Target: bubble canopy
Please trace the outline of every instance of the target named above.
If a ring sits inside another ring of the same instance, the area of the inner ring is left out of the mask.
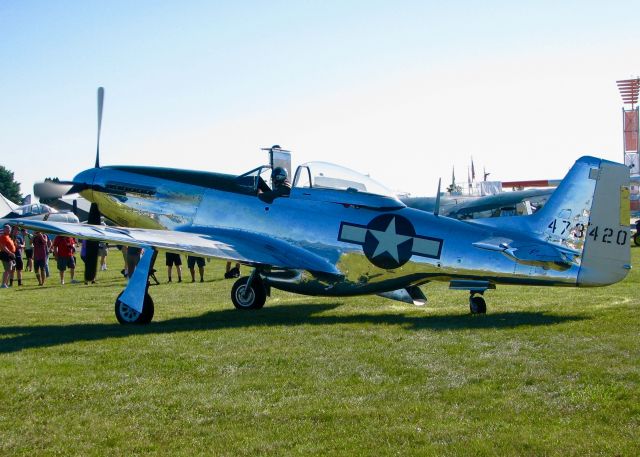
[[[396,194],[388,188],[371,178],[353,170],[336,164],[325,162],[309,162],[299,166],[296,172],[293,184],[294,187],[303,188],[311,188],[341,190],[345,191],[371,194],[389,197],[397,199]]]

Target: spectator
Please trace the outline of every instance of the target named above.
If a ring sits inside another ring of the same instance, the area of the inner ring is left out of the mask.
[[[15,251],[15,263],[14,268],[11,273],[10,286],[12,286],[14,281],[14,272],[17,278],[18,286],[22,286],[22,274],[24,266],[22,256],[22,251],[24,247],[24,241],[18,227],[14,226],[11,231],[11,238],[14,243]]]
[[[33,237],[33,262],[35,274],[38,281],[39,286],[43,286],[47,277],[45,269],[45,266],[47,262],[48,254],[48,238],[42,232],[36,232]]]
[[[226,266],[226,270],[224,276],[225,279],[236,278],[240,277],[240,264],[236,263],[234,268],[231,268],[231,261],[227,261]]]
[[[178,277],[178,282],[181,282],[182,271],[181,266],[182,264],[180,255],[175,253],[171,253],[167,252],[166,255],[166,264],[168,268],[168,282],[172,282],[172,266],[175,264]]]
[[[74,279],[75,269],[75,257],[74,257],[76,242],[74,238],[59,235],[54,238],[53,245],[53,250],[60,276],[60,283],[65,285],[65,272],[68,267],[71,279],[71,283],[79,283]]]
[[[25,247],[24,248],[24,252],[27,260],[27,264],[26,271],[33,271],[33,247],[32,243],[33,235],[23,228],[22,227],[21,232],[24,242]]]
[[[3,269],[2,284],[0,288],[6,288],[10,287],[9,282],[15,263],[15,246],[11,237],[11,228],[9,224],[5,224],[3,227],[3,233],[0,237],[0,259],[3,265]]]
[[[108,256],[108,244],[105,242],[99,242],[98,247],[98,255],[100,259],[100,270],[102,271],[106,271],[107,269],[106,257]]]
[[[132,277],[137,265],[140,260],[142,252],[142,248],[135,246],[127,246],[127,261],[126,265],[128,273],[128,278]]]
[[[53,245],[51,240],[47,234],[43,234],[45,238],[46,242],[46,251],[45,264],[44,271],[45,269],[46,278],[50,278],[49,263],[49,254],[54,251],[53,250]]]
[[[202,257],[188,256],[187,260],[187,264],[192,278],[192,282],[195,282],[195,266],[197,263],[199,272],[200,282],[204,282],[203,276],[204,276],[205,259]]]
[[[126,278],[128,278],[128,271],[127,262],[128,264],[127,251],[128,250],[127,246],[120,245],[116,245],[117,249],[120,250],[123,257],[124,265],[124,269],[121,270],[121,274]]]
[[[87,270],[87,246],[88,240],[84,239],[82,240],[81,241],[81,248],[80,255],[81,259],[84,263],[85,271]],[[90,283],[95,284],[95,279],[92,279]],[[88,281],[85,280],[84,285],[88,284]],[[86,279],[86,274],[85,277]]]

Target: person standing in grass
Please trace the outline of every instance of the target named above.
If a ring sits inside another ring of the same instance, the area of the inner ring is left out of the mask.
[[[106,242],[102,241],[98,243],[98,254],[100,261],[100,270],[102,271],[106,271],[107,269],[106,257],[108,256],[108,245]]]
[[[42,232],[36,232],[33,237],[33,266],[39,286],[43,286],[47,276],[45,267],[47,262],[48,252],[48,238]]]
[[[11,233],[11,237],[14,243],[15,249],[15,262],[14,269],[11,273],[10,284],[12,287],[14,280],[14,274],[16,275],[18,286],[22,286],[22,274],[24,266],[22,256],[22,251],[24,247],[24,241],[17,226],[13,226]]]
[[[74,238],[59,235],[54,238],[53,245],[54,255],[56,259],[60,277],[60,283],[65,285],[65,272],[68,267],[71,279],[71,283],[77,283],[74,277],[75,269],[75,258],[74,256],[76,243]]]
[[[166,252],[166,263],[168,271],[168,282],[172,282],[172,266],[175,264],[178,277],[178,282],[182,281],[181,276],[182,278],[182,269],[181,267],[182,263],[180,255],[176,253]]]
[[[4,271],[2,278],[2,284],[0,288],[9,288],[9,282],[15,263],[15,246],[11,237],[11,228],[9,224],[5,224],[3,227],[3,232],[0,238],[0,259],[2,262]]]
[[[32,241],[33,237],[31,233],[30,233],[24,228],[21,229],[21,234],[24,241],[24,251],[27,262],[26,271],[33,271],[33,248]]]
[[[195,282],[195,266],[197,263],[198,267],[200,280],[201,283],[204,282],[203,276],[204,276],[205,259],[202,257],[192,256],[188,256],[187,260],[187,264],[192,278],[192,282]]]
[[[127,246],[127,257],[126,266],[127,270],[128,278],[132,277],[143,252],[143,249],[137,246]]]

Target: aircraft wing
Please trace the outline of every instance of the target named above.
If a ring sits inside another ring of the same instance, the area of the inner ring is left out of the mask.
[[[128,246],[149,247],[183,254],[224,259],[254,266],[262,265],[277,268],[303,270],[334,275],[342,274],[329,261],[309,251],[281,240],[248,231],[233,229],[201,228],[201,233],[193,232],[102,226],[16,219],[2,221],[19,225],[31,230],[84,239],[102,241]]]

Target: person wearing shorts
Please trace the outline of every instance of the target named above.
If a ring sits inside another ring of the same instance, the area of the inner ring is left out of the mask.
[[[128,277],[131,278],[140,260],[142,253],[143,253],[143,249],[137,246],[127,246],[127,262],[126,264]]]
[[[180,255],[175,253],[171,253],[167,252],[166,255],[166,263],[168,270],[168,282],[172,282],[172,266],[175,264],[178,277],[178,282],[181,282],[182,271],[181,267],[182,263]]]
[[[33,266],[39,286],[44,285],[47,276],[46,273],[46,268],[48,253],[48,238],[42,232],[36,232],[33,237]]]
[[[188,256],[187,260],[187,264],[192,278],[192,282],[195,282],[195,266],[197,263],[199,272],[200,282],[204,282],[203,276],[204,276],[205,259],[202,257]]]
[[[18,286],[22,286],[22,273],[24,266],[22,256],[22,251],[24,247],[24,243],[23,238],[18,227],[14,226],[12,229],[11,237],[14,243],[15,249],[15,265],[11,275],[10,282],[10,286],[12,286],[14,281],[14,272],[17,278]]]
[[[33,271],[33,247],[32,243],[33,235],[26,230],[27,229],[21,228],[21,234],[24,241],[24,251],[27,262],[26,271]]]
[[[71,283],[75,283],[79,282],[74,279],[75,267],[75,258],[74,256],[76,243],[74,238],[62,236],[56,236],[53,242],[54,255],[55,255],[60,276],[60,283],[65,285],[65,272],[68,267],[71,279]]]
[[[9,281],[15,266],[15,246],[11,237],[11,229],[10,225],[6,224],[3,227],[3,232],[0,236],[0,260],[2,261],[3,269],[2,284],[0,288],[10,288]]]
[[[102,271],[106,271],[107,269],[106,257],[108,256],[108,244],[105,242],[99,242],[98,247],[98,255],[100,259],[100,270]]]

